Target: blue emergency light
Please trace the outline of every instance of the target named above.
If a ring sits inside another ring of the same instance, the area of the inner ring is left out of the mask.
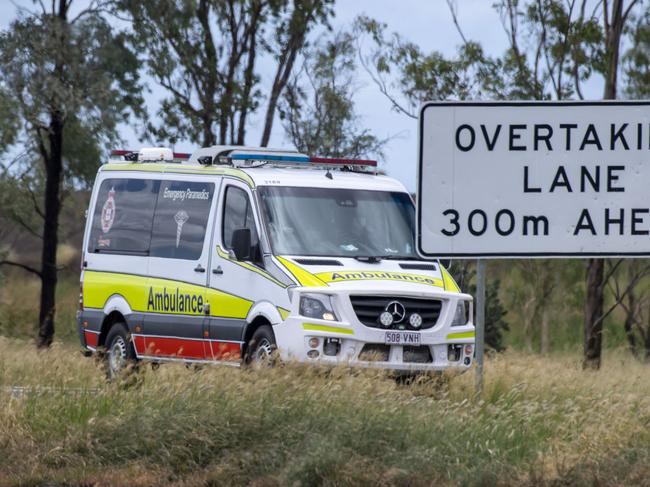
[[[263,161],[280,162],[303,163],[307,163],[311,162],[309,157],[304,155],[288,155],[266,154],[262,154],[258,153],[256,154],[234,153],[229,156],[229,159],[234,160],[250,160]]]

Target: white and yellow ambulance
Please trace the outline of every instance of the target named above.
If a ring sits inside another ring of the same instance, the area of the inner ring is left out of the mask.
[[[110,376],[117,374],[130,360],[242,363],[267,360],[275,352],[282,360],[381,367],[400,371],[440,371],[448,368],[467,369],[473,360],[474,332],[471,295],[462,294],[451,276],[437,261],[421,261],[414,246],[414,202],[401,183],[376,173],[376,161],[312,158],[296,152],[232,146],[212,146],[189,155],[175,154],[167,148],[147,148],[138,152],[114,151],[109,162],[100,167],[92,194],[84,237],[78,322],[81,344],[88,352],[104,351]]]

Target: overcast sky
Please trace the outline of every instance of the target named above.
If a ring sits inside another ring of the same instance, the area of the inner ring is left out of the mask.
[[[397,32],[406,38],[420,45],[423,51],[437,50],[449,56],[453,55],[461,40],[453,25],[445,0],[338,0],[336,6],[336,16],[333,22],[334,29],[348,28],[356,16],[363,13],[388,25],[388,30]],[[377,89],[364,71],[360,69],[358,87],[355,99],[357,110],[364,124],[380,138],[391,138],[385,150],[386,158],[379,163],[392,176],[402,181],[411,192],[415,189],[417,145],[417,121],[391,110],[390,104]],[[492,7],[493,0],[459,0],[458,16],[466,37],[481,42],[488,53],[499,54],[506,48],[506,39],[499,17]],[[31,0],[0,0],[0,28],[5,28],[16,15],[17,5],[34,8]],[[147,79],[152,93],[146,97],[150,114],[155,114],[159,100],[166,92],[157,87],[153,80]],[[252,120],[247,133],[247,144],[256,145],[260,140],[263,120],[259,116]],[[275,122],[270,146],[281,147],[291,144],[285,137],[281,123]],[[122,127],[121,134],[128,148],[137,148],[143,145],[131,127]],[[191,152],[195,147],[187,142],[176,145],[175,150]],[[263,83],[269,85],[272,72],[260,72]],[[84,5],[88,0],[77,0],[79,6]]]

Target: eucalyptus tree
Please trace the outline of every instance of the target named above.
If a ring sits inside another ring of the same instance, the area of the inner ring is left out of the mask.
[[[296,58],[307,43],[308,34],[317,25],[326,24],[333,13],[333,0],[115,0],[115,15],[127,17],[132,27],[130,39],[134,52],[142,53],[146,72],[168,92],[158,112],[159,124],[149,124],[148,131],[157,138],[174,142],[185,139],[208,146],[215,144],[243,144],[252,114],[258,113],[265,104],[261,145],[268,145],[279,99],[293,72]],[[274,73],[268,90],[263,89],[259,70],[262,63]]]
[[[358,88],[355,41],[351,32],[339,32],[330,37],[324,37],[314,46],[304,52],[302,68],[295,75],[286,90],[280,108],[280,117],[289,138],[298,150],[310,154],[317,154],[330,157],[347,157],[358,158],[381,157],[386,140],[379,139],[368,129],[363,127],[360,118],[355,109],[354,96]]]
[[[100,151],[108,141],[116,138],[118,124],[129,121],[130,115],[142,113],[137,59],[125,48],[123,37],[115,34],[98,2],[84,3],[73,13],[74,0],[54,0],[47,6],[41,1],[34,11],[23,10],[0,35],[0,103],[5,115],[0,125],[0,138],[3,142],[3,182],[9,182],[21,190],[31,209],[30,213],[40,224],[40,230],[32,222],[22,222],[41,242],[40,267],[4,258],[0,264],[19,267],[37,276],[41,282],[39,316],[38,347],[48,347],[53,340],[57,281],[57,251],[59,240],[59,216],[66,191],[74,184],[82,184],[91,178],[98,164]],[[2,208],[15,218],[25,211],[24,207],[9,206],[16,201],[5,201]]]

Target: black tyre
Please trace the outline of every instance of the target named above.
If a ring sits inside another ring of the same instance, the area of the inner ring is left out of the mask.
[[[106,346],[105,359],[105,365],[107,377],[110,381],[125,375],[136,367],[136,357],[135,350],[128,331],[124,323],[115,323],[109,331],[105,341]]]
[[[247,345],[247,351],[245,355],[245,364],[257,364],[265,366],[272,366],[276,360],[277,351],[277,347],[274,335],[271,326],[267,325],[262,325],[256,329]]]

